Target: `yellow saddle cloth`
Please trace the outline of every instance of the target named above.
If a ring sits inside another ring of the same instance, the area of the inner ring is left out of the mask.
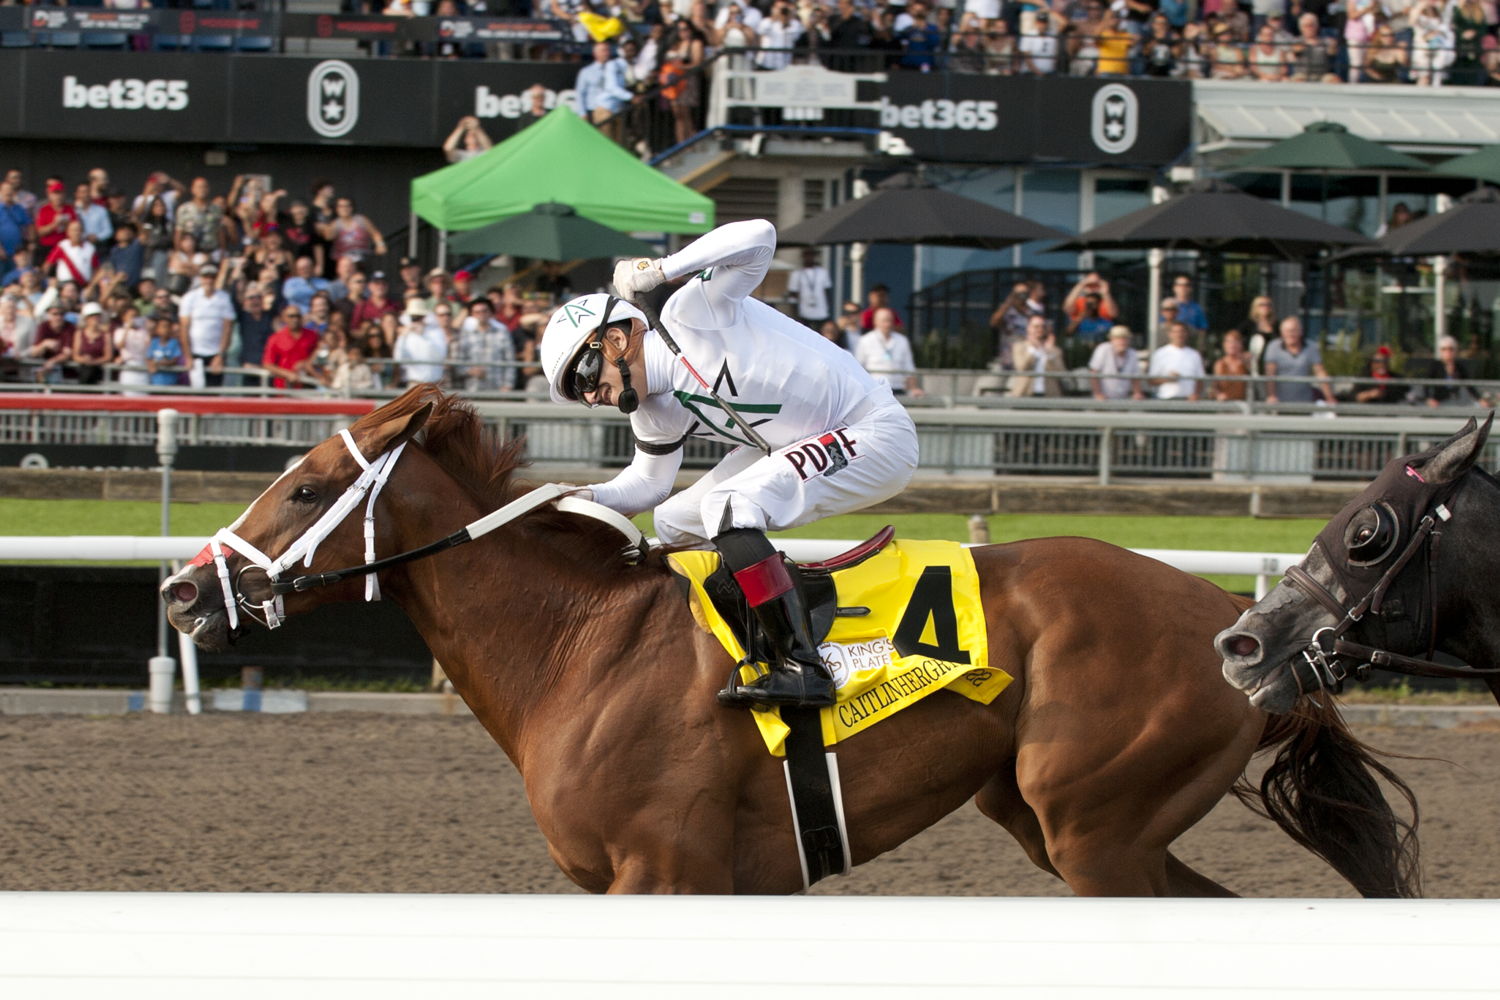
[[[988,646],[977,575],[970,552],[956,543],[941,541],[896,541],[862,563],[833,573],[840,608],[869,608],[869,615],[838,615],[819,650],[838,687],[836,704],[821,711],[824,745],[832,745],[887,718],[943,688],[986,705],[1014,679],[1007,672],[988,666]],[[734,631],[716,610],[702,583],[720,565],[717,552],[684,550],[667,556],[674,569],[690,582],[689,603],[698,626],[715,635],[736,662],[746,653]],[[778,710],[751,712],[772,755],[784,757],[787,729]],[[754,679],[755,669],[742,667],[742,681]]]

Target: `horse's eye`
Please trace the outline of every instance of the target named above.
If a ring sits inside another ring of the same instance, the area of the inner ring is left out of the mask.
[[[305,504],[312,504],[317,502],[319,498],[318,492],[310,486],[303,485],[294,489],[291,499],[293,502]]]
[[[1373,565],[1381,562],[1389,556],[1397,544],[1400,534],[1399,520],[1390,505],[1383,502],[1366,507],[1351,520],[1345,535],[1345,544],[1350,563],[1354,565]]]

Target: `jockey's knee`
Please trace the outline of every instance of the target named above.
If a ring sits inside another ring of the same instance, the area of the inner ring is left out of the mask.
[[[702,523],[708,528],[711,535],[716,535],[728,530],[747,528],[763,531],[769,530],[769,517],[760,505],[734,489],[713,489],[708,492],[701,502],[699,515]]]
[[[700,517],[698,505],[691,502],[680,502],[681,493],[657,507],[654,512],[654,526],[657,537],[662,544],[677,546],[694,546],[708,543],[710,535]]]

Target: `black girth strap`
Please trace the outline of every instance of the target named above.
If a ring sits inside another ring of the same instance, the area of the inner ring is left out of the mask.
[[[829,875],[847,873],[851,867],[836,776],[836,756],[825,751],[819,710],[814,708],[781,708],[781,719],[791,728],[786,740],[785,765],[793,813],[794,831],[798,838],[806,888]]]

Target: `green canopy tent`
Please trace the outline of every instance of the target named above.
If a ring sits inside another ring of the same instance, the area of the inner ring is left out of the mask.
[[[712,200],[643,163],[563,105],[482,155],[416,178],[411,183],[411,210],[436,228],[447,231],[471,230],[530,210],[539,203],[558,201],[574,207],[578,215],[615,230],[699,234],[713,228],[715,207]]]

